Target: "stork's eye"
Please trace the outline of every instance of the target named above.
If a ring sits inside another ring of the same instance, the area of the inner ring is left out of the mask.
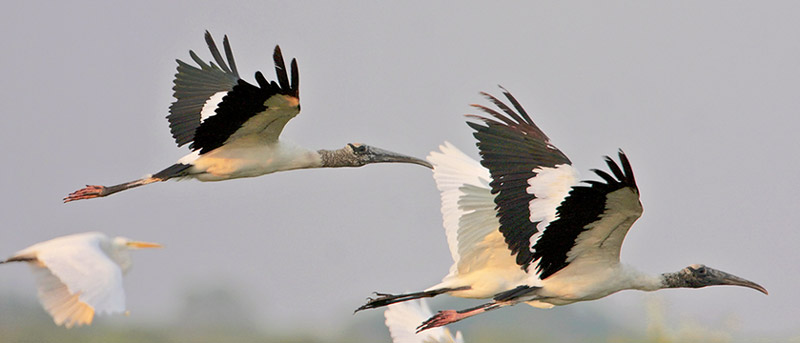
[[[359,145],[357,146],[353,144],[349,144],[352,149],[353,149],[354,153],[358,154],[362,154],[366,152],[366,146],[364,145]]]

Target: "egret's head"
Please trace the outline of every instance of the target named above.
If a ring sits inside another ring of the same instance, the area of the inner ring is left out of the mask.
[[[146,242],[136,241],[123,237],[115,237],[111,242],[111,249],[107,251],[109,257],[119,265],[124,275],[131,267],[132,263],[130,254],[130,250],[146,248],[158,248],[163,247],[159,244]]]
[[[708,286],[723,285],[727,285],[747,287],[768,295],[768,291],[763,287],[753,282],[725,272],[711,268],[701,264],[693,264],[676,273],[666,274],[665,277],[668,283],[670,282],[677,287],[700,288]]]
[[[325,167],[358,167],[374,163],[408,163],[421,165],[432,169],[432,165],[428,162],[424,160],[359,143],[349,143],[344,148],[331,152],[327,152],[323,153],[323,162]]]

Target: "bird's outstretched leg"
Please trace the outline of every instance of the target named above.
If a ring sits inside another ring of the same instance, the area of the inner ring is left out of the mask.
[[[394,294],[381,293],[375,292],[376,298],[368,298],[367,303],[354,311],[354,313],[363,310],[376,308],[385,306],[399,302],[428,297],[433,297],[444,293],[470,289],[470,286],[462,286],[464,287],[450,288],[444,288],[418,292],[394,295]]]
[[[63,199],[63,203],[79,200],[103,197],[125,190],[145,185],[156,182],[170,180],[168,179],[183,177],[189,175],[190,164],[176,163],[153,175],[137,180],[112,186],[87,185],[86,187],[71,193]]]
[[[479,306],[459,311],[451,310],[440,311],[417,327],[417,333],[432,328],[443,326],[488,311],[507,306],[511,306],[523,301],[533,300],[529,296],[534,296],[542,287],[522,285],[510,290],[499,293],[494,296],[493,301]]]
[[[416,332],[418,333],[425,330],[450,324],[475,315],[495,309],[516,304],[518,301],[506,301],[502,302],[494,301],[479,306],[460,311],[452,310],[448,310],[440,311],[436,314],[418,326]]]
[[[63,199],[64,204],[65,203],[77,200],[89,199],[103,197],[125,190],[160,181],[166,181],[159,178],[151,177],[145,178],[113,186],[87,185],[86,187],[73,192]]]

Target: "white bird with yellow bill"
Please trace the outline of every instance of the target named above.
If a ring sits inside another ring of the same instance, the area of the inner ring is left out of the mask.
[[[1,263],[16,262],[27,262],[31,267],[35,276],[40,301],[44,308],[53,318],[55,323],[70,328],[76,325],[87,325],[92,323],[95,313],[117,313],[126,311],[125,295],[121,278],[130,268],[132,264],[130,250],[145,248],[159,248],[160,244],[136,241],[121,237],[111,238],[100,232],[88,232],[60,237],[33,245],[20,251]]]

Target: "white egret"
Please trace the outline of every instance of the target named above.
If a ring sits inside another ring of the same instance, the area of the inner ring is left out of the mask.
[[[432,168],[427,161],[359,143],[350,143],[337,150],[309,150],[278,138],[285,125],[300,112],[299,93],[299,74],[296,60],[292,58],[290,79],[279,45],[275,47],[273,57],[278,81],[267,81],[260,71],[255,73],[257,86],[239,78],[227,36],[223,40],[227,64],[210,35],[206,30],[205,39],[215,62],[206,64],[192,50],[189,55],[200,67],[195,67],[179,60],[173,89],[176,100],[170,107],[170,113],[167,117],[173,137],[179,147],[189,143],[193,152],[181,158],[174,164],[156,173],[134,181],[112,186],[87,185],[63,198],[64,202],[103,197],[128,189],[160,181],[191,178],[201,181],[216,181],[259,176],[274,172],[310,168],[358,167],[373,163],[410,163]]]
[[[27,262],[31,267],[36,279],[39,300],[57,325],[63,325],[68,328],[91,324],[95,314],[124,312],[126,308],[122,277],[131,267],[132,262],[129,251],[133,249],[162,247],[159,244],[135,241],[120,237],[111,238],[100,232],[88,232],[60,237],[33,245],[20,251],[1,263],[18,262]]]
[[[454,264],[441,283],[420,292],[394,295],[379,293],[356,311],[408,300],[445,294],[467,298],[492,298],[491,302],[470,309],[441,311],[417,327],[420,331],[444,325],[491,310],[524,302],[534,307],[545,308],[601,298],[625,289],[652,291],[668,288],[697,288],[716,285],[729,285],[749,287],[767,295],[767,289],[753,282],[697,263],[673,273],[647,274],[619,261],[622,242],[629,229],[642,213],[638,189],[628,157],[620,149],[619,156],[621,166],[608,156],[605,161],[611,172],[592,170],[604,181],[581,181],[570,161],[533,122],[515,98],[503,88],[504,94],[514,109],[489,94],[481,93],[504,113],[479,105],[472,105],[495,118],[470,115],[483,123],[468,122],[474,133],[482,160],[480,164],[447,143],[427,158],[434,164],[434,177],[441,194],[445,230]]]

